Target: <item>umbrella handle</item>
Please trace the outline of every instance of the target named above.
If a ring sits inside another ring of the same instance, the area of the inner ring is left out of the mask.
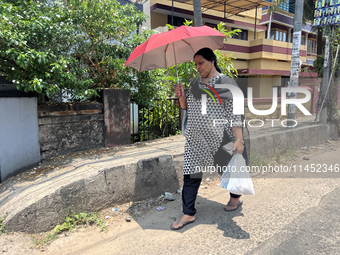
[[[172,43],[173,47],[175,61],[176,67],[176,72],[177,80],[177,84],[179,84],[179,79],[177,65],[176,55],[175,52],[174,43]],[[177,94],[178,97],[182,96],[182,92],[181,92]]]
[[[174,41],[172,44],[173,46],[174,56],[176,68],[177,83],[178,85],[179,83],[179,79],[178,74],[177,63],[175,51],[174,45]]]
[[[177,84],[179,84],[179,80],[177,68],[177,64],[176,66],[176,70],[177,80]],[[181,92],[177,93],[177,96],[180,97],[182,96],[182,92],[180,91]]]

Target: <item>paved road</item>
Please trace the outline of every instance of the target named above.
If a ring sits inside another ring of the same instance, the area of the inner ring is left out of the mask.
[[[74,233],[68,237],[60,238],[51,244],[45,254],[177,254],[325,254],[340,254],[340,172],[321,176],[326,178],[311,178],[318,176],[307,173],[283,175],[273,173],[254,178],[256,196],[244,196],[244,205],[235,212],[223,212],[223,205],[227,202],[228,193],[213,182],[201,184],[209,188],[199,190],[201,195],[197,200],[197,206],[198,212],[196,222],[179,231],[173,231],[169,229],[173,220],[168,217],[181,217],[180,194],[176,195],[176,201],[167,203],[167,210],[158,213],[154,208],[142,217],[135,218],[129,223],[123,221],[111,227],[107,234],[90,231],[83,233]],[[304,166],[314,164],[323,163],[329,166],[339,164],[340,148],[335,151],[321,152],[309,155],[310,161],[302,160],[303,154],[294,164]]]

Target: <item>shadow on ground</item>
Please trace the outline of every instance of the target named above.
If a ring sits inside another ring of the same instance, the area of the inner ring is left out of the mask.
[[[197,213],[195,222],[187,225],[183,229],[175,231],[169,228],[173,224],[174,220],[179,220],[183,214],[182,215],[181,194],[175,194],[176,200],[170,202],[170,201],[165,204],[166,210],[162,211],[157,211],[154,207],[142,217],[132,217],[140,226],[144,230],[148,229],[159,230],[167,230],[179,233],[183,233],[199,225],[216,225],[217,229],[223,231],[223,236],[235,239],[249,239],[250,235],[236,224],[237,223],[232,219],[235,217],[244,217],[242,210],[242,206],[235,211],[229,212],[224,211],[224,204],[219,203],[200,196],[197,197],[196,204]],[[227,190],[221,190],[219,194],[224,193],[228,194]]]

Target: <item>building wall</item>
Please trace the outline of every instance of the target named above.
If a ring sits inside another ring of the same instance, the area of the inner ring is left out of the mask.
[[[225,44],[224,48],[224,52],[229,55],[229,54],[233,54],[234,57],[248,60],[255,59],[269,59],[287,61],[291,61],[291,55],[292,43],[280,42],[263,38],[259,39],[246,41],[247,40],[241,40],[230,38],[228,38]],[[306,52],[307,48],[305,45],[301,45],[300,50],[300,57],[302,61],[306,62]],[[277,69],[273,65],[270,69]],[[285,69],[290,71],[290,66],[289,69]]]
[[[267,31],[263,31],[258,33],[257,34],[256,38],[259,39],[260,39],[264,38],[265,40]]]
[[[273,86],[281,86],[281,78],[277,76],[260,76],[260,84],[259,88],[260,92],[259,91],[260,97],[269,97],[271,98],[273,96],[272,89]]]
[[[25,170],[34,165],[40,162],[40,153],[38,132],[37,97],[0,97],[0,165],[1,181],[13,175]]]
[[[156,13],[151,13],[151,29],[154,29],[161,26],[163,27],[164,26],[168,23],[168,20],[167,15]]]
[[[148,16],[145,22],[143,22],[142,27],[144,27],[148,29],[152,28],[151,27],[151,20],[150,5],[150,1],[146,1],[143,5],[143,12]]]
[[[261,85],[261,81],[259,76],[251,76],[249,77],[248,78],[248,87],[251,87],[253,90],[253,95],[252,93],[253,98],[259,98],[260,96],[260,89],[259,89]]]
[[[290,66],[291,62],[281,62],[277,60],[273,59],[256,59],[254,60],[250,60],[249,63],[249,68],[260,69],[281,70],[290,70]]]
[[[248,61],[240,61],[236,59],[237,60],[232,60],[232,62],[234,65],[236,69],[245,69],[249,68],[249,66]]]

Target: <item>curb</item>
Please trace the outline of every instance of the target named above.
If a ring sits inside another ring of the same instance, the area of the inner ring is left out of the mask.
[[[11,182],[4,182],[4,186],[0,187],[0,216],[9,213],[3,224],[6,224],[6,230],[33,233],[48,231],[63,222],[70,207],[76,213],[83,212],[88,213],[110,207],[119,204],[132,201],[137,201],[157,197],[165,192],[175,192],[182,184],[183,149],[185,140],[183,136],[171,139],[165,139],[155,142],[156,146],[147,148],[140,148],[139,158],[133,157],[126,159],[117,157],[113,159],[94,163],[81,162],[73,168],[69,168],[53,177],[16,187]],[[325,126],[321,125],[308,126],[262,136],[256,136],[251,139],[251,152],[258,151],[269,156],[276,147],[282,152],[291,146],[298,148],[320,144],[332,139],[337,140],[339,136],[336,125],[329,124]],[[209,177],[221,177],[216,172]],[[143,155],[156,155],[155,157],[147,158]],[[173,145],[167,151],[169,144]],[[166,142],[173,139],[174,142]]]

